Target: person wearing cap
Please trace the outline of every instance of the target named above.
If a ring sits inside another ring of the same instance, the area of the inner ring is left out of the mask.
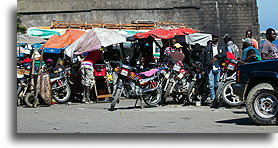
[[[43,68],[43,70],[49,74],[55,73],[54,72],[54,61],[51,59],[47,59],[45,62],[45,64]]]
[[[183,47],[180,43],[176,43],[175,45],[174,43],[174,47],[175,51],[182,52],[182,47]]]
[[[276,34],[274,29],[270,28],[269,27],[266,31],[266,34],[267,40],[263,43],[262,47],[262,51],[261,55],[263,60],[272,59],[278,58],[278,50],[276,45],[272,43],[276,38]]]
[[[240,58],[239,57],[239,49],[237,45],[233,43],[232,38],[229,34],[225,34],[227,35],[224,35],[223,40],[224,38],[224,43],[226,44],[227,48],[227,52],[229,52],[233,54],[236,59]]]
[[[182,51],[182,47],[184,46],[182,46],[178,43],[177,42],[174,46],[175,51],[170,53],[169,56],[170,59],[173,60],[174,64],[175,63],[179,61],[183,62],[185,58],[185,56]]]
[[[219,42],[219,36],[217,35],[212,35],[212,44],[208,44],[206,47],[204,59],[204,67],[205,73],[208,77],[208,81],[209,85],[211,102],[210,107],[213,108],[218,108],[218,103],[216,99],[215,92],[216,94],[215,90],[217,89],[220,77],[220,67],[221,63],[220,60],[225,59],[227,55],[227,53],[226,55],[227,49],[225,45],[220,45]]]
[[[258,43],[252,36],[252,31],[251,30],[247,30],[245,36],[246,38],[250,38],[252,42],[252,46],[257,49],[260,49],[258,47]]]
[[[245,38],[247,39],[242,39],[243,43],[243,49],[242,47],[243,50],[242,55],[242,59],[240,59],[244,61],[247,57],[247,54],[248,50],[253,49],[255,51],[256,55],[260,57],[260,53],[257,49],[252,46],[252,39],[250,38]]]

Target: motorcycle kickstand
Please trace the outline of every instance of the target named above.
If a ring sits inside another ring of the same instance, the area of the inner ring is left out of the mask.
[[[141,109],[143,109],[142,100],[141,96],[140,98],[138,98],[137,98],[134,106],[134,110],[135,110],[138,100],[140,99],[140,105]]]

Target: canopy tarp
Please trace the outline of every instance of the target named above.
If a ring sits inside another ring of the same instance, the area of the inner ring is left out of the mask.
[[[46,42],[46,40],[38,37],[28,35],[24,34],[17,34],[17,43],[24,43],[28,44],[41,43]]]
[[[137,33],[142,33],[150,31],[151,30],[115,30],[116,32],[123,36],[127,38],[132,37]]]
[[[116,32],[117,31],[101,28],[95,28],[89,31],[76,41],[65,49],[65,54],[72,58],[74,54],[77,55],[84,54],[82,53],[93,51],[93,50],[101,48],[101,46],[106,47],[110,45],[126,42],[126,38]]]
[[[199,32],[199,31],[188,28],[180,27],[182,28],[179,28],[168,30],[174,33],[176,35],[187,35]]]
[[[74,53],[76,55],[84,54],[82,53],[88,52],[101,48],[101,43],[94,29],[93,29],[89,31],[77,40],[72,44],[65,49],[65,54],[70,57],[73,58]]]
[[[54,35],[59,35],[61,34],[57,31],[42,29],[28,29],[27,32],[28,35],[37,36],[35,37],[45,38],[47,39]]]
[[[48,49],[54,49],[52,50],[60,49],[64,49],[68,46],[73,43],[83,35],[87,32],[79,30],[67,30],[66,33],[61,36],[57,35],[54,35],[50,38],[49,39],[45,44],[43,47],[43,48],[47,50]]]
[[[126,38],[115,31],[113,30],[102,28],[94,28],[95,31],[97,36],[99,39],[101,43],[101,46],[106,47],[111,45],[120,43],[125,42],[126,42]]]
[[[168,30],[162,29],[157,29],[142,33],[136,33],[134,36],[134,38],[140,38],[138,39],[147,38],[150,36],[151,36],[156,39],[168,39],[172,38],[177,35],[186,35],[198,32],[198,31],[188,28],[181,27],[181,28],[172,29]]]
[[[206,46],[208,41],[211,40],[212,40],[211,34],[199,33],[193,33],[195,34],[190,34],[185,36],[186,42],[188,44],[194,45],[198,43],[199,44],[202,46]]]

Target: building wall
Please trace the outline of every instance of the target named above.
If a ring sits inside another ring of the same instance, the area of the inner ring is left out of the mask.
[[[150,0],[81,0],[18,0],[18,5],[17,12],[23,14],[22,23],[28,27],[43,26],[50,26],[51,20],[64,21],[106,21],[127,22],[139,20],[146,20],[167,22],[180,23],[186,23],[188,27],[200,30],[207,33],[214,33],[220,35],[220,37],[227,33],[231,34],[235,42],[241,47],[241,41],[247,29],[252,29],[254,38],[259,39],[258,9],[257,7],[256,0]]]

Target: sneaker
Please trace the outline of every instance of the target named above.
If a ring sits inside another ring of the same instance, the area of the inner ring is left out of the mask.
[[[95,102],[91,101],[85,101],[85,104],[93,104]]]
[[[219,107],[215,101],[213,102],[211,102],[210,107],[211,108],[218,109],[218,107]]]

